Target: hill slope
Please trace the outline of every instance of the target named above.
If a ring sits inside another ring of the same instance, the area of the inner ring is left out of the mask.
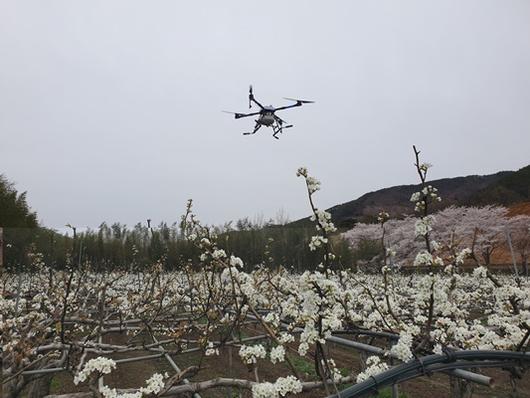
[[[429,183],[437,188],[443,200],[439,208],[455,205],[477,206],[491,204],[509,205],[530,200],[530,165],[516,171],[502,171],[494,174],[481,176],[475,175],[429,181]],[[400,185],[367,193],[357,199],[326,209],[331,213],[333,222],[339,227],[348,228],[360,221],[366,222],[373,220],[379,211],[386,210],[393,218],[412,213],[413,206],[409,199],[413,193],[419,190],[420,185]],[[309,221],[305,218],[292,223],[292,225],[302,225]]]
[[[499,204],[507,206],[516,203],[530,200],[530,165],[517,170],[519,171],[509,173],[493,184],[485,188],[478,191],[471,196],[467,204],[474,205]]]

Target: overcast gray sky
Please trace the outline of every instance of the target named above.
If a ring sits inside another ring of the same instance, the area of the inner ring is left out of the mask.
[[[38,1],[0,0],[0,171],[28,193],[29,201],[45,225],[58,228],[69,222],[78,226],[96,226],[103,221],[119,221],[130,225],[146,219],[177,221],[188,198],[194,198],[199,218],[211,224],[258,214],[273,218],[280,207],[293,219],[309,214],[303,182],[294,175],[301,164],[324,183],[315,201],[324,208],[356,198],[366,192],[393,185],[416,182],[411,145],[416,144],[431,164],[433,178],[486,173],[519,168],[530,162],[530,1],[449,1],[199,1]],[[266,104],[283,105],[282,96],[312,99],[317,103],[282,113],[283,118],[296,125],[276,141],[267,128],[252,137],[240,135],[254,126],[252,120],[235,120],[220,110],[247,111],[248,84],[253,83],[256,97]]]

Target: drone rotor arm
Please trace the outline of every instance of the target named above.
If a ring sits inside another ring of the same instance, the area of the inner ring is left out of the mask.
[[[285,97],[283,98],[291,101],[295,101],[295,104],[285,106],[281,107],[275,108],[275,111],[283,110],[301,106],[304,104],[314,103],[314,101],[305,100],[289,98]]]
[[[253,95],[251,96],[249,96],[249,106],[251,102],[253,102],[257,105],[262,109],[264,109],[264,106],[255,99]]]
[[[261,112],[243,113],[234,112],[226,111],[222,111],[225,113],[233,114],[236,120],[237,119],[252,116],[259,115],[260,113]]]
[[[252,102],[253,102],[257,105],[263,110],[264,109],[263,105],[258,102],[255,98],[253,92],[253,88],[251,84],[249,87],[249,108],[250,110],[252,106]]]
[[[277,111],[293,108],[298,107],[302,105],[302,103],[297,103],[295,104],[289,105],[276,108],[274,108],[275,113]]]

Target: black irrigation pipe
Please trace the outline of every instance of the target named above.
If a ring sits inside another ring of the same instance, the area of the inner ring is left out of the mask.
[[[388,355],[388,351],[382,348],[375,346],[350,340],[335,336],[331,336],[325,339],[329,342],[335,343],[342,346],[347,347],[353,348],[357,350],[367,352],[374,355],[383,356]],[[448,371],[451,375],[459,378],[474,382],[480,384],[489,386],[491,383],[491,378],[487,376],[470,372],[466,370],[458,369]]]
[[[370,376],[367,380],[345,389],[338,394],[329,396],[328,398],[351,398],[360,397],[370,394],[376,393],[380,388],[414,378],[430,374],[434,372],[452,369],[458,369],[465,366],[472,367],[479,367],[482,365],[489,368],[493,365],[500,367],[508,365],[512,366],[526,362],[530,365],[530,352],[503,351],[481,350],[469,350],[465,351],[448,352],[444,355],[429,355],[394,367],[386,371],[374,376]],[[494,361],[495,363],[488,366],[488,361]]]
[[[388,352],[382,348],[358,342],[332,335],[326,338],[326,341],[334,343],[343,346],[353,348],[357,350],[367,352],[375,355],[382,356],[386,355]],[[470,381],[483,385],[489,386],[492,381],[490,377],[468,371],[464,369],[455,369],[447,371],[451,376]],[[292,333],[299,333],[303,331],[303,329],[299,327],[289,329],[289,324],[283,321],[280,323],[283,328],[288,330]],[[254,316],[247,313],[246,317],[252,319],[258,319]]]
[[[429,375],[432,373],[441,372],[446,373],[451,370],[469,369],[476,368],[512,368],[521,365],[521,363],[516,361],[460,361],[455,363],[437,364],[433,365],[426,368],[427,373],[425,374]],[[404,382],[411,379],[418,377],[416,373],[410,373],[408,377],[404,376],[400,379],[400,383]]]

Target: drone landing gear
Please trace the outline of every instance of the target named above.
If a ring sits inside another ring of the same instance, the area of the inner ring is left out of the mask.
[[[242,134],[244,135],[250,135],[254,134],[261,128],[261,124],[257,123],[256,124],[256,125],[253,131],[251,132],[246,132]]]
[[[273,136],[274,138],[279,139],[279,137],[277,136],[279,133],[283,133],[283,129],[286,128],[290,128],[294,126],[292,125],[283,126],[280,122],[279,125],[277,127],[273,127],[273,132],[274,130]]]

